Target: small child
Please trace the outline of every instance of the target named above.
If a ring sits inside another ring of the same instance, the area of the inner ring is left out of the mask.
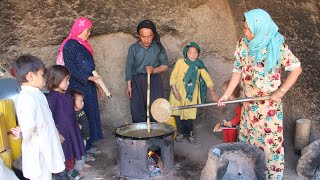
[[[24,177],[28,178],[31,180],[48,180],[52,179],[52,173],[61,173],[65,168],[64,163],[65,159],[60,141],[64,140],[59,138],[59,134],[56,128],[48,103],[44,94],[39,90],[43,88],[44,82],[44,77],[45,65],[39,58],[29,55],[23,55],[16,59],[13,64],[15,77],[21,85],[21,91],[16,102],[16,111],[23,138],[22,139],[22,169]],[[19,129],[16,130],[17,134],[19,134]],[[14,132],[13,128],[11,131]]]
[[[218,98],[214,89],[214,85],[212,80],[203,62],[199,58],[200,51],[200,47],[195,42],[191,42],[187,44],[183,51],[184,58],[178,59],[170,77],[170,82],[171,90],[170,94],[169,101],[172,106],[181,106],[197,104],[205,103],[207,91],[207,88],[209,88],[213,101],[217,101]],[[196,108],[180,110],[175,110],[171,113],[175,118],[177,126],[178,132],[175,141],[180,142],[186,137],[188,138],[188,142],[192,144],[196,143],[196,139],[194,135],[193,128],[193,120],[196,119],[197,110]]]
[[[81,133],[84,143],[85,146],[87,141],[89,138],[90,140],[90,131],[88,119],[83,109],[84,103],[83,99],[84,97],[83,93],[81,91],[74,89],[69,91],[74,100],[74,109],[76,114],[76,118],[80,128]],[[95,158],[87,154],[84,160],[87,161],[95,161]]]
[[[216,124],[213,131],[215,132],[219,132],[223,131],[223,139],[224,143],[231,142],[236,142],[237,140],[237,130],[236,126],[238,125],[240,121],[241,111],[241,104],[239,103],[235,103],[231,104],[226,104],[226,105],[223,109],[223,116],[226,118],[221,122]],[[231,95],[230,94],[229,100],[233,100],[239,97],[240,95],[240,85],[237,85],[237,86]],[[230,81],[229,80],[224,82],[222,86],[224,92],[226,89]]]
[[[82,160],[82,158],[86,153],[79,126],[76,120],[76,117],[74,109],[74,103],[71,95],[67,91],[69,84],[70,73],[67,68],[61,65],[53,65],[48,69],[47,80],[47,89],[50,90],[49,94],[47,95],[47,99],[54,118],[54,121],[59,132],[64,138],[65,140],[62,146],[66,161],[65,162],[66,168],[68,175],[72,178],[78,179],[82,179],[82,177],[79,173],[79,169],[75,169],[75,160]]]

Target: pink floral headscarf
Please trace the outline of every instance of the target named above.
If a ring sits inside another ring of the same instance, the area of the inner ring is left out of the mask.
[[[78,42],[86,47],[92,55],[93,56],[94,54],[92,49],[90,45],[87,40],[81,40],[83,39],[76,37],[79,35],[86,29],[92,27],[92,24],[90,20],[84,17],[80,17],[82,18],[78,18],[73,25],[69,35],[61,44],[57,59],[56,64],[60,65],[64,65],[63,52],[63,48],[66,42],[70,39],[74,39],[78,41]]]

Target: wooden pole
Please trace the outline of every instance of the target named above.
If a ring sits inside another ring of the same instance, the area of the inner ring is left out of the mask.
[[[296,125],[295,140],[294,147],[297,152],[301,151],[303,148],[309,145],[310,136],[311,126],[311,120],[307,119],[300,119],[296,121]]]
[[[150,73],[147,73],[147,130],[150,134],[150,107],[149,109],[150,103]]]
[[[99,84],[106,95],[107,97],[111,97],[111,95],[109,91],[103,82],[102,79],[98,79],[98,84]],[[97,77],[100,75],[94,70],[93,72],[92,70],[92,74]]]

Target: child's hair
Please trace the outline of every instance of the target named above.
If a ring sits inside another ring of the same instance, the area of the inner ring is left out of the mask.
[[[73,99],[75,100],[76,96],[82,96],[83,97],[84,96],[82,92],[76,89],[73,89],[69,91]]]
[[[30,72],[35,73],[41,69],[45,71],[45,66],[43,62],[38,58],[29,54],[26,54],[19,57],[13,62],[12,66],[14,70],[14,73],[15,77],[19,83],[29,82],[28,81],[26,78],[26,75]]]
[[[65,67],[61,65],[54,65],[48,68],[47,77],[46,86],[48,90],[52,90],[59,87],[60,83],[62,82],[64,78],[70,75],[70,74],[69,70]]]
[[[234,90],[232,94],[235,98],[238,98],[240,96],[241,86],[240,88],[240,83],[239,83]],[[230,82],[230,80],[225,81],[222,85],[222,87],[227,87]]]

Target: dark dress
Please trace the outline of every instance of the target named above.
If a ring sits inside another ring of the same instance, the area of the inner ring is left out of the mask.
[[[76,117],[74,109],[74,103],[72,98],[69,93],[60,93],[56,91],[50,91],[47,96],[47,100],[50,108],[57,128],[60,134],[64,137],[65,140],[62,145],[66,161],[67,160],[75,159],[80,160],[82,159],[80,158],[86,154],[84,145],[79,126],[76,120]]]
[[[92,71],[95,70],[95,65],[93,57],[90,52],[86,49],[87,48],[75,40],[71,39],[66,42],[66,43],[63,49],[63,55],[66,68],[67,67],[71,74],[70,80],[69,89],[76,89],[81,91],[84,95],[84,106],[83,110],[84,110],[88,118],[90,130],[90,138],[87,144],[86,150],[91,148],[94,141],[98,140],[103,138],[100,119],[100,115],[97,95],[96,86],[93,82],[88,80],[89,76],[92,76]]]

